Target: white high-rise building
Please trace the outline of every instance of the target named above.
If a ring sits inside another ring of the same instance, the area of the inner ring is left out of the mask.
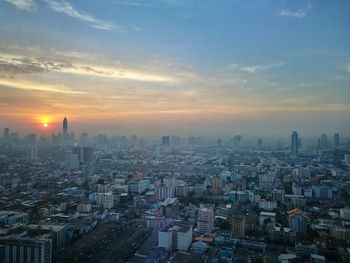
[[[74,154],[71,152],[66,152],[65,155],[65,159],[64,164],[65,168],[71,170],[78,169],[79,167],[79,159],[78,155]]]
[[[201,233],[210,233],[213,231],[214,227],[214,211],[212,206],[206,205],[202,205],[201,203],[200,207],[197,220],[197,231]]]
[[[164,200],[168,198],[172,198],[175,197],[175,186],[172,185],[168,186],[163,185],[161,186],[156,187],[156,195],[158,200]]]
[[[189,248],[192,242],[192,226],[188,225],[176,224],[177,225],[167,227],[164,229],[159,231],[158,234],[158,247],[162,247],[166,249],[167,250],[178,250],[187,251]]]
[[[37,151],[37,147],[36,145],[32,145],[31,147],[27,149],[27,160],[28,162],[33,161],[37,161],[38,159]]]
[[[98,193],[96,196],[96,203],[104,208],[111,209],[109,208],[113,208],[114,204],[114,197],[112,192],[107,192],[109,193]]]

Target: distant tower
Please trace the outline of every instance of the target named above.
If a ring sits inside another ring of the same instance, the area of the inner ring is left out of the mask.
[[[339,133],[335,133],[334,136],[334,141],[335,147],[339,147],[340,145],[340,137]]]
[[[10,130],[9,128],[5,128],[4,131],[3,135],[3,139],[5,143],[10,143]]]
[[[292,149],[291,153],[293,157],[297,157],[299,152],[299,142],[298,135],[297,131],[293,131],[292,136]]]
[[[170,136],[163,136],[162,139],[162,145],[165,146],[169,146],[170,144]]]
[[[9,128],[5,128],[4,131],[4,139],[8,139],[10,136],[10,132]]]
[[[257,147],[260,148],[262,147],[262,142],[263,144],[262,138],[258,138],[257,141]]]
[[[27,160],[28,162],[33,161],[37,161],[38,159],[37,151],[37,147],[36,145],[32,145],[31,147],[27,149]]]
[[[63,121],[63,137],[65,137],[65,139],[68,135],[68,121],[66,117],[65,117]]]
[[[326,134],[322,134],[321,137],[320,144],[321,142],[321,147],[323,148],[327,148],[328,144],[328,139]]]

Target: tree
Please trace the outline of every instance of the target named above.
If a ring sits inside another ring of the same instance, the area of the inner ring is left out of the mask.
[[[219,226],[222,231],[226,230],[230,230],[231,228],[231,224],[229,220],[223,220],[223,221],[219,223]]]

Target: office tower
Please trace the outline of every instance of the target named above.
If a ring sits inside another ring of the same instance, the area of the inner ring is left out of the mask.
[[[320,144],[322,145],[319,145],[323,148],[326,148],[328,145],[328,139],[326,134],[322,134],[321,137]]]
[[[78,155],[80,163],[81,162],[87,163],[92,161],[93,159],[93,148],[91,147],[83,147],[76,144],[72,148],[72,153]]]
[[[199,210],[197,221],[197,228],[198,232],[203,233],[210,233],[213,231],[214,227],[214,214],[213,207],[209,205],[202,205],[201,203]]]
[[[340,137],[339,133],[335,133],[334,136],[334,143],[335,147],[339,147],[340,145]]]
[[[63,137],[66,138],[68,137],[68,121],[66,117],[65,117],[63,121]]]
[[[7,262],[16,263],[24,262],[47,263],[52,263],[52,242],[50,238],[42,237],[24,237],[13,235],[14,236],[0,238],[0,262]]]
[[[72,148],[72,153],[77,155],[79,160],[79,162],[83,162],[83,151],[84,153],[83,147],[81,147],[78,145],[74,145]]]
[[[233,137],[233,145],[238,147],[240,144],[242,139],[242,135],[237,135]]]
[[[85,145],[88,141],[88,133],[84,132],[82,134],[81,132],[80,139],[80,143],[81,145]]]
[[[234,216],[232,220],[232,232],[235,236],[240,237],[244,237],[245,235],[245,217],[243,216]]]
[[[169,146],[170,144],[170,136],[163,136],[162,139],[162,145],[165,146]]]
[[[65,155],[65,160],[64,162],[65,168],[71,170],[80,168],[79,167],[79,156],[76,154],[71,153],[73,152],[66,152]]]
[[[290,227],[292,231],[293,231],[299,236],[303,236],[307,234],[308,217],[301,211],[298,209],[296,208],[288,212],[289,224]]]
[[[180,138],[178,136],[174,136],[173,134],[173,137],[172,135],[170,140],[172,144],[173,145],[179,145],[180,143]]]
[[[89,177],[93,176],[94,172],[94,166],[89,164],[87,165],[83,165],[82,168],[82,173],[84,177]]]
[[[169,226],[164,229],[160,230],[158,233],[158,247],[162,247],[169,251],[170,250],[178,250],[187,251],[189,248],[192,242],[192,226],[188,225],[180,224],[176,224],[173,226]]]
[[[299,153],[299,140],[297,131],[293,131],[292,136],[292,149],[291,153],[293,157],[297,157]]]
[[[319,199],[333,199],[333,188],[329,186],[325,185],[312,185],[312,187],[313,197]]]
[[[175,197],[175,185],[161,185],[155,188],[155,189],[157,200],[163,200],[168,198],[172,198]]]
[[[37,147],[36,145],[32,145],[31,147],[27,149],[27,160],[28,162],[33,161],[39,160],[38,159],[37,152]]]
[[[129,186],[128,184],[129,191],[131,194],[136,195],[143,193],[148,189],[150,185],[150,181],[148,180],[141,180],[137,181],[135,180],[131,180],[133,181],[129,181]]]
[[[258,138],[257,143],[257,147],[260,148],[261,148],[262,144],[262,138]]]
[[[175,219],[177,214],[179,211],[179,202],[178,198],[174,197],[176,198],[168,198],[164,200],[161,204],[161,209],[162,215],[168,218],[173,218]]]
[[[9,128],[5,128],[4,131],[3,135],[5,140],[9,138],[10,136],[10,132]]]

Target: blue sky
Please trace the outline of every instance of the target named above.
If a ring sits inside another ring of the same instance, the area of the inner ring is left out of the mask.
[[[94,121],[101,121],[101,130],[136,133],[141,129],[150,134],[169,132],[193,133],[205,131],[209,134],[227,134],[234,129],[238,132],[248,132],[258,127],[266,133],[273,125],[275,131],[285,132],[296,129],[310,133],[323,129],[327,132],[339,131],[346,133],[350,131],[350,5],[350,1],[264,0],[249,1],[237,0],[89,0],[81,1],[41,0],[2,0],[0,4],[0,124],[24,130],[35,129],[33,124],[45,116],[55,122],[66,114],[77,123],[76,129],[82,130]]]

